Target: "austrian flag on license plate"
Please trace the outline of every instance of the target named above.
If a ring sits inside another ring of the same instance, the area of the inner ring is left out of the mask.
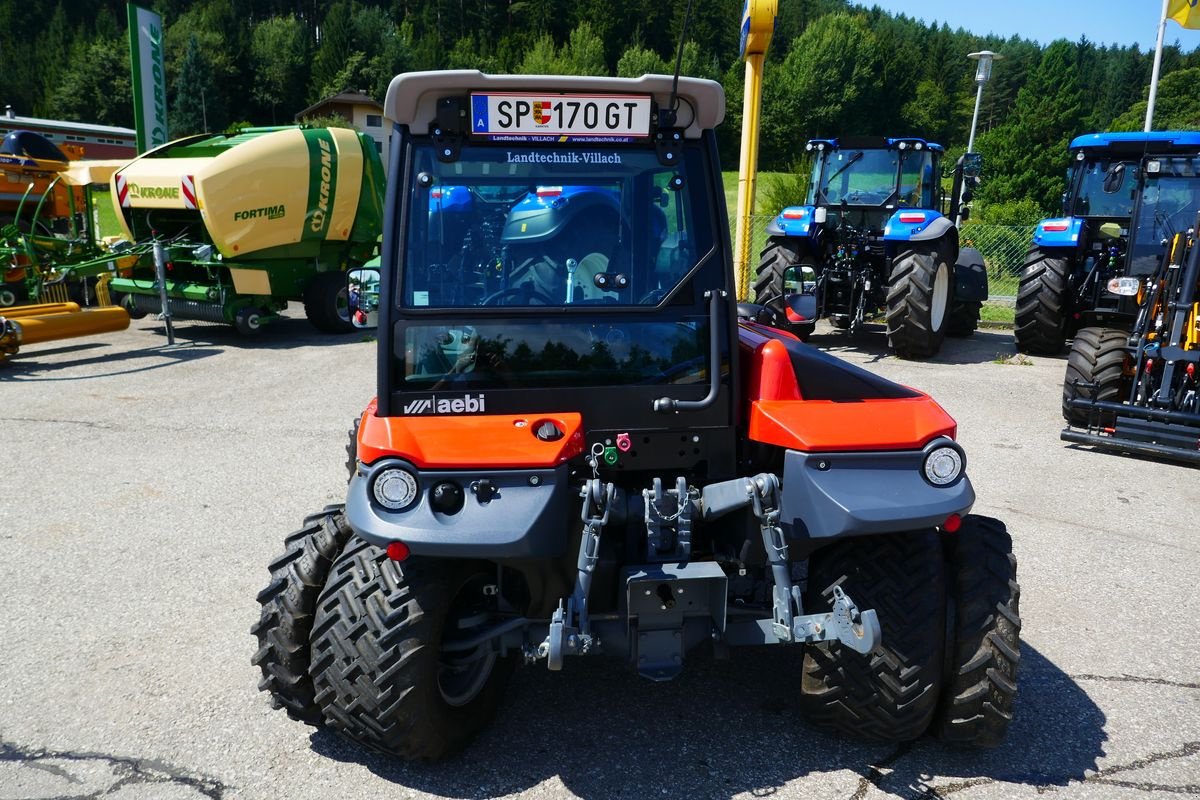
[[[567,95],[520,93],[489,93],[471,95],[472,133],[481,136],[538,140],[543,137],[570,140],[578,138],[594,140],[600,136],[610,141],[649,136],[652,99],[648,96],[626,95]]]

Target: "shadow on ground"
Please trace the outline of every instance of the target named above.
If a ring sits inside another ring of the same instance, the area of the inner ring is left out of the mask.
[[[655,685],[623,670],[613,662],[576,660],[557,675],[536,667],[518,671],[497,722],[462,754],[434,766],[410,764],[365,751],[324,729],[311,735],[313,750],[332,759],[363,764],[375,774],[404,787],[449,797],[480,798],[519,792],[555,777],[580,798],[601,798],[654,796],[728,798],[741,793],[771,794],[789,782],[810,775],[851,770],[861,777],[846,782],[846,797],[862,798],[873,787],[899,798],[937,797],[983,783],[1002,782],[1053,788],[1084,779],[1104,754],[1105,716],[1082,688],[1034,649],[1024,646],[1016,719],[1003,746],[989,751],[954,750],[928,739],[900,746],[873,744],[823,733],[804,722],[796,705],[800,651],[781,647],[736,653],[729,663],[695,658],[678,681]]]
[[[967,364],[992,362],[1015,357],[1016,353],[1011,330],[1005,329],[980,329],[971,336],[964,338],[947,337],[937,355],[927,359],[915,359],[937,364]],[[888,349],[885,325],[877,324],[867,324],[853,334],[822,324],[808,340],[809,344],[836,355],[853,352],[869,356],[869,363],[899,358]],[[1065,361],[1065,353],[1061,356],[1036,356],[1037,359],[1051,358]]]

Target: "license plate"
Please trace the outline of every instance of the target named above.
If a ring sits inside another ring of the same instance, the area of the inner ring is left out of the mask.
[[[475,135],[512,141],[566,141],[577,140],[625,141],[650,136],[651,99],[647,96],[625,95],[571,95],[516,93],[471,94],[472,131]]]

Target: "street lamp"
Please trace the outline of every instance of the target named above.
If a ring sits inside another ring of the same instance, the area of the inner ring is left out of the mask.
[[[1003,55],[986,50],[968,54],[968,57],[978,61],[975,78],[977,85],[977,94],[967,149],[968,153],[973,152],[973,148],[978,118],[981,105],[982,95],[984,86],[991,77],[992,64],[994,60],[1003,59]]]

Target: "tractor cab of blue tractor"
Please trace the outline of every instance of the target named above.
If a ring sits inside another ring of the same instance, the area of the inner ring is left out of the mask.
[[[1155,272],[1162,258],[1164,243],[1189,225],[1200,207],[1196,193],[1196,171],[1200,158],[1200,132],[1159,132],[1088,133],[1073,140],[1061,216],[1039,221],[1021,272],[1014,333],[1018,351],[1040,354],[1057,354],[1077,332],[1087,327],[1130,328],[1136,315],[1136,306],[1127,296],[1112,290],[1125,277],[1140,279]]]

